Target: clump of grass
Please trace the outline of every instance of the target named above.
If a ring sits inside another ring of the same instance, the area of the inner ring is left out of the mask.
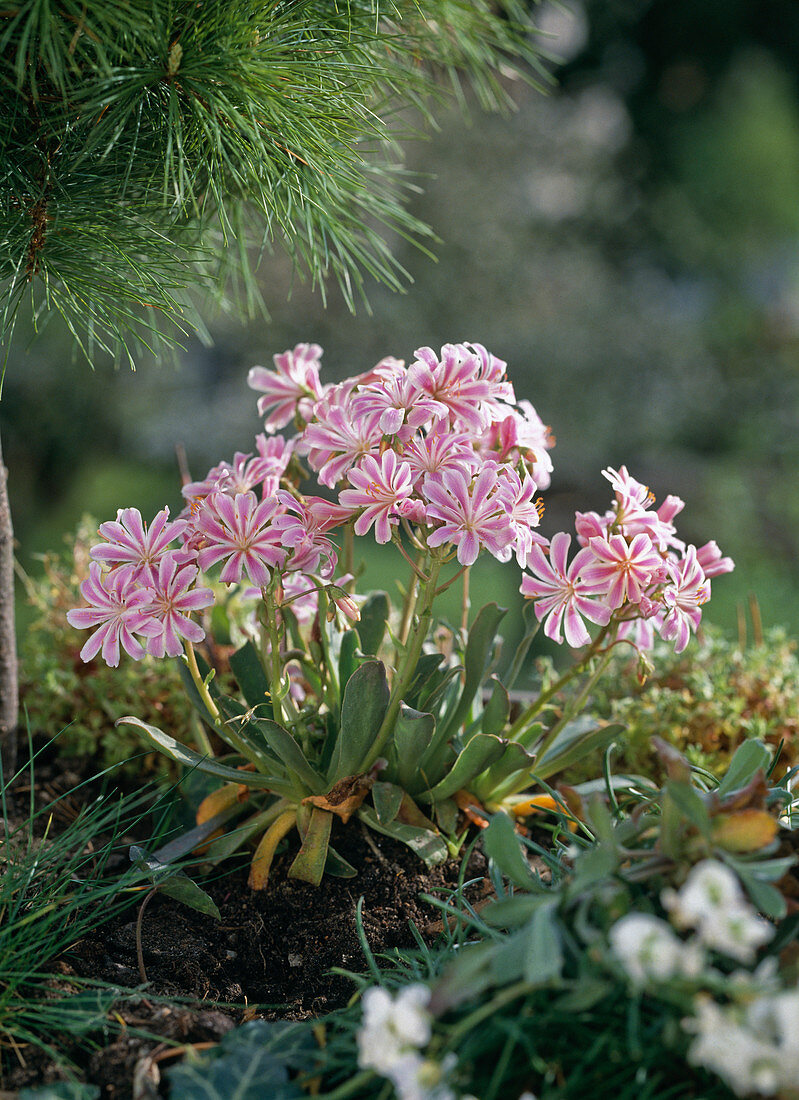
[[[107,1014],[120,991],[70,976],[66,982],[52,971],[52,964],[89,931],[118,914],[138,898],[133,881],[141,875],[135,868],[121,874],[113,866],[112,857],[125,849],[120,838],[150,812],[153,792],[144,789],[127,796],[114,791],[87,798],[81,809],[64,824],[53,812],[57,802],[37,810],[34,799],[35,756],[30,762],[30,802],[18,825],[12,824],[12,787],[15,781],[22,787],[20,774],[10,779],[0,778],[0,798],[5,826],[0,846],[0,1051],[5,1069],[14,1058],[24,1065],[26,1049],[37,1046],[58,1063],[64,1063],[65,1052],[54,1047],[54,1038],[61,1042],[89,1040],[92,1034],[107,1025]]]

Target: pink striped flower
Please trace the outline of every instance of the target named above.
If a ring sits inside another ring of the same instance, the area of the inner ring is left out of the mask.
[[[497,400],[513,400],[513,392],[508,383],[502,380],[502,372],[487,366],[488,362],[466,345],[447,344],[442,347],[440,357],[429,347],[418,348],[414,353],[416,360],[409,368],[412,384],[422,393],[445,406],[451,423],[456,430],[466,431],[478,437],[496,417]],[[502,362],[491,358],[496,365]]]
[[[272,529],[280,544],[291,551],[284,564],[285,570],[306,573],[319,573],[325,578],[333,574],[337,564],[337,553],[334,544],[326,537],[325,532],[350,519],[350,511],[320,498],[311,497],[298,500],[289,492],[282,490],[277,493],[277,499],[285,511],[272,521]]]
[[[544,506],[541,498],[533,499],[538,487],[528,473],[522,480],[514,469],[508,468],[502,471],[499,480],[499,486],[514,533],[514,539],[508,550],[508,558],[511,551],[516,555],[517,562],[522,569],[526,567],[528,555],[534,543],[546,544],[546,540],[531,529],[539,525]]]
[[[574,649],[589,644],[591,639],[582,617],[602,626],[610,620],[611,608],[590,598],[597,590],[579,575],[586,565],[594,560],[592,551],[586,548],[580,549],[569,566],[567,559],[572,536],[560,531],[551,540],[548,559],[540,544],[531,545],[526,566],[535,576],[523,575],[520,592],[526,597],[534,600],[534,611],[539,621],[544,620],[544,634],[558,644],[562,643],[562,629],[568,645]]]
[[[232,498],[220,493],[213,494],[204,502],[195,519],[195,531],[198,542],[198,564],[204,572],[221,561],[224,565],[219,578],[225,583],[239,583],[245,571],[253,584],[261,588],[269,584],[272,568],[281,567],[287,554],[279,543],[280,534],[274,530],[272,521],[283,509],[274,497],[259,503],[254,493],[248,492]]]
[[[138,583],[131,568],[119,568],[104,576],[101,565],[95,561],[89,565],[89,577],[81,583],[80,593],[90,606],[67,611],[67,622],[77,629],[97,628],[81,649],[80,655],[83,661],[90,662],[99,652],[110,667],[118,667],[122,648],[137,661],[145,656],[145,648],[135,635],[153,637],[161,630],[152,613],[153,590]]]
[[[352,488],[345,489],[339,495],[340,503],[344,506],[356,510],[362,509],[354,524],[355,534],[365,535],[374,523],[376,540],[380,545],[389,542],[392,536],[392,526],[398,525],[397,506],[410,498],[413,492],[413,475],[409,465],[398,460],[396,453],[387,449],[378,461],[370,455],[364,457],[358,467],[349,472],[348,478]]]
[[[172,542],[184,533],[186,525],[183,520],[168,521],[170,510],[166,507],[155,516],[149,527],[143,521],[140,511],[134,507],[118,510],[116,521],[109,521],[100,525],[99,533],[105,541],[90,548],[90,558],[113,569],[120,566],[129,566],[130,580],[146,585],[153,585],[157,577],[160,561]]]
[[[604,591],[606,600],[612,609],[620,608],[625,602],[639,603],[647,588],[664,580],[666,576],[663,559],[654,548],[651,540],[646,534],[636,534],[629,543],[621,534],[612,534],[608,537],[591,537],[588,544],[595,560],[586,564],[582,570],[583,579],[593,586],[595,591]]]
[[[232,462],[224,461],[213,467],[202,481],[190,482],[182,487],[181,494],[191,503],[197,502],[214,492],[224,492],[231,497],[261,487],[261,496],[268,496],[275,492],[291,457],[293,446],[280,436],[268,437],[262,433],[256,437],[257,456],[237,451]]]
[[[315,402],[321,398],[323,391],[319,378],[319,361],[323,351],[318,344],[297,344],[294,349],[273,356],[276,370],[270,370],[260,366],[253,367],[248,373],[248,386],[265,394],[258,401],[258,415],[266,415],[265,428],[271,433],[290,423],[296,416],[305,421],[310,420]]]
[[[437,424],[425,433],[417,433],[402,452],[402,460],[410,466],[416,483],[430,475],[450,469],[459,469],[470,474],[476,471],[480,461],[475,451],[470,436],[450,430],[448,424]]]
[[[423,492],[428,502],[426,510],[428,521],[440,521],[442,525],[427,535],[427,544],[433,548],[449,543],[457,547],[457,559],[463,565],[472,565],[483,547],[500,560],[507,559],[507,551],[514,538],[514,531],[508,518],[507,509],[499,492],[496,464],[490,463],[485,465],[474,481],[460,470],[448,470],[426,479]]]
[[[354,418],[350,406],[333,405],[324,416],[308,426],[301,437],[300,450],[308,455],[309,464],[318,472],[319,482],[333,489],[365,455],[378,454],[383,437],[383,432],[380,423],[380,413],[376,411],[362,417]]]
[[[733,560],[729,557],[723,555],[715,541],[710,541],[696,551],[697,560],[704,573],[705,577],[709,579],[715,576],[730,572],[735,568]]]
[[[352,401],[352,408],[354,416],[362,416],[378,412],[381,431],[388,436],[396,435],[405,424],[412,429],[419,429],[448,416],[448,408],[419,389],[401,360],[386,360],[373,371],[374,379],[367,384],[361,385]]]
[[[152,598],[151,610],[160,633],[150,636],[146,652],[158,658],[178,656],[183,651],[182,637],[196,644],[204,639],[205,630],[189,616],[194,613],[212,605],[214,601],[213,592],[208,588],[192,588],[199,571],[195,565],[180,565],[175,554],[168,553],[161,559],[158,576]]]
[[[659,630],[661,637],[668,641],[675,639],[675,653],[680,653],[686,648],[692,631],[697,629],[701,620],[701,605],[710,598],[710,585],[697,559],[697,552],[695,546],[689,546],[684,557],[678,562],[670,563],[671,583],[667,583],[664,589],[662,598],[666,612]]]

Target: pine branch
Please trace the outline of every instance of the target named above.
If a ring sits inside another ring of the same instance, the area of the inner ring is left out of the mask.
[[[203,0],[96,0],[21,0],[13,11],[0,14],[0,277],[3,288],[4,332],[25,300],[39,320],[49,312],[60,314],[86,351],[174,340],[199,322],[188,308],[189,291],[199,286],[240,289],[251,310],[260,303],[253,271],[264,248],[283,247],[304,275],[322,288],[335,279],[351,308],[365,295],[368,276],[399,290],[407,277],[386,241],[395,234],[424,248],[432,232],[409,213],[406,199],[414,185],[401,166],[402,111],[411,104],[428,122],[444,88],[435,75],[445,73],[458,94],[465,78],[484,107],[507,108],[506,74],[532,81],[538,59],[522,0],[439,0],[432,4],[417,0]]]

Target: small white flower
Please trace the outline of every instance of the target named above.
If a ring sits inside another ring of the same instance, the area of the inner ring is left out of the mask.
[[[671,911],[675,923],[683,927],[695,927],[707,921],[714,920],[721,913],[745,904],[739,881],[733,871],[720,861],[704,860],[693,867],[679,892],[664,891],[662,898],[664,906]]]
[[[610,930],[609,937],[612,950],[634,983],[644,985],[648,980],[665,981],[676,976],[692,976],[700,972],[704,961],[700,949],[694,944],[682,942],[666,922],[652,915],[633,912],[620,919]]]
[[[456,1100],[455,1094],[446,1083],[445,1079],[447,1074],[457,1062],[455,1055],[450,1055],[441,1063],[424,1059],[418,1052],[408,1052],[400,1058],[386,1075],[392,1082],[398,1100]]]
[[[361,1068],[373,1069],[386,1077],[403,1056],[422,1048],[429,1042],[431,1034],[431,1018],[427,1009],[430,999],[430,988],[420,983],[416,983],[403,988],[394,999],[388,991],[380,987],[371,987],[363,995],[363,1025],[357,1036],[359,1054],[358,1061]]]
[[[705,860],[694,866],[679,892],[663,891],[662,902],[679,926],[696,928],[701,944],[744,962],[752,961],[756,949],[773,937],[774,928],[756,913],[744,896],[736,875],[724,864],[714,860]]]
[[[736,1005],[721,1007],[707,996],[697,999],[697,1016],[683,1022],[684,1027],[697,1035],[688,1052],[688,1058],[691,1063],[704,1066],[722,1078],[737,1095],[744,1096],[754,1093],[773,1095],[788,1080],[783,1063],[784,1054],[763,1025],[766,1021],[761,1019],[759,1027],[753,1017],[768,1011],[765,1006],[754,1004],[745,1012]]]

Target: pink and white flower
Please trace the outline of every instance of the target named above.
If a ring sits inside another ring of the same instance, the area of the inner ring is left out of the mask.
[[[332,489],[346,477],[352,467],[366,456],[378,453],[383,436],[380,420],[381,414],[377,411],[358,418],[353,417],[351,407],[338,405],[331,407],[323,419],[317,419],[306,428],[301,438],[300,447],[301,453],[307,454],[309,463],[318,473],[319,481]]]
[[[83,661],[90,662],[99,652],[110,667],[118,667],[122,648],[137,661],[145,656],[145,648],[135,635],[153,637],[161,631],[153,617],[151,609],[153,592],[151,588],[139,584],[130,568],[117,569],[104,576],[100,563],[95,561],[89,565],[89,577],[80,584],[80,593],[90,606],[67,611],[67,621],[77,629],[97,628],[81,649],[80,655]]]
[[[457,547],[457,559],[463,565],[471,565],[476,559],[481,548],[488,549],[491,554],[501,560],[505,559],[515,534],[497,483],[497,468],[495,464],[486,464],[474,480],[459,470],[449,470],[428,478],[424,485],[424,494],[428,502],[426,510],[428,521],[440,521],[442,525],[427,535],[427,544],[433,548],[449,543]]]
[[[520,592],[526,597],[534,600],[534,611],[539,621],[544,620],[544,634],[560,645],[564,629],[567,644],[574,649],[590,643],[591,638],[581,616],[599,625],[607,625],[612,611],[608,606],[591,598],[597,591],[580,575],[585,566],[594,559],[592,551],[586,548],[580,549],[569,566],[567,559],[572,536],[564,532],[558,532],[550,542],[548,559],[540,544],[531,545],[528,556],[527,567],[535,576],[523,575]]]
[[[126,508],[118,511],[116,520],[103,523],[99,528],[99,534],[105,541],[92,547],[89,553],[92,559],[113,569],[122,566],[131,567],[127,570],[132,580],[146,585],[155,583],[160,562],[172,542],[183,534],[186,525],[183,520],[169,521],[169,507],[164,507],[154,518],[149,526],[143,522],[140,511],[135,508]]]
[[[450,422],[456,429],[479,436],[496,417],[497,400],[513,400],[513,392],[509,384],[501,380],[496,370],[486,370],[486,362],[465,345],[446,344],[441,348],[440,358],[429,346],[415,350],[416,360],[409,369],[412,383],[420,392],[445,406]]]
[[[356,534],[365,535],[374,523],[376,540],[380,545],[389,542],[392,536],[392,526],[398,525],[397,505],[411,497],[413,490],[413,477],[409,464],[399,461],[393,450],[386,450],[379,461],[369,455],[364,457],[359,466],[349,472],[348,478],[352,487],[341,491],[339,498],[341,504],[353,510],[362,510],[355,521],[354,528]]]
[[[259,503],[254,493],[248,492],[232,498],[218,492],[207,498],[195,518],[195,533],[198,540],[198,564],[204,572],[221,561],[223,565],[220,578],[225,583],[239,583],[245,571],[252,583],[261,588],[269,584],[272,569],[282,566],[287,553],[279,543],[280,533],[275,530],[272,522],[283,509],[274,497]]]
[[[297,344],[294,349],[273,356],[276,370],[270,370],[260,366],[253,367],[248,373],[248,386],[264,394],[258,401],[258,415],[266,415],[265,427],[268,432],[274,432],[288,424],[297,416],[304,421],[310,420],[315,402],[322,397],[323,391],[319,378],[319,361],[323,351],[318,344]]]
[[[318,573],[327,578],[334,572],[337,562],[336,547],[324,533],[350,518],[350,511],[320,498],[311,497],[299,500],[286,490],[280,490],[276,496],[283,509],[283,514],[276,516],[272,522],[272,530],[276,539],[292,552],[286,557],[284,568],[288,571],[298,571],[304,573]]]
[[[182,637],[193,643],[199,643],[206,636],[203,627],[189,616],[212,605],[215,599],[211,589],[193,587],[199,571],[195,565],[179,563],[175,554],[169,552],[161,559],[158,576],[152,596],[151,612],[160,631],[149,638],[146,652],[158,658],[178,656],[183,651]]]
[[[499,480],[499,486],[514,533],[514,538],[508,552],[508,558],[512,550],[520,567],[525,569],[530,549],[534,543],[546,544],[546,540],[531,529],[539,525],[544,508],[542,498],[533,499],[538,487],[528,473],[522,480],[513,468],[502,470]]]
[[[724,556],[715,541],[710,541],[696,551],[697,560],[707,579],[732,571],[735,567],[733,561],[730,557]]]
[[[378,412],[381,431],[387,436],[396,435],[403,426],[416,430],[448,416],[448,407],[417,388],[401,360],[386,360],[372,372],[376,377],[369,384],[361,386],[351,402],[354,415],[361,416]]]
[[[663,591],[662,598],[666,612],[659,630],[661,637],[667,641],[675,639],[675,652],[679,654],[686,648],[692,631],[697,629],[701,620],[701,607],[710,597],[710,585],[697,559],[697,552],[695,546],[689,546],[684,557],[678,562],[670,563],[671,583],[667,583]]]
[[[609,606],[614,610],[627,602],[634,604],[639,603],[647,588],[666,579],[663,559],[654,548],[651,540],[646,534],[636,534],[629,543],[621,534],[612,534],[608,537],[594,537],[589,540],[589,547],[595,560],[587,563],[583,570],[583,579],[593,586],[595,591],[603,590]]]

